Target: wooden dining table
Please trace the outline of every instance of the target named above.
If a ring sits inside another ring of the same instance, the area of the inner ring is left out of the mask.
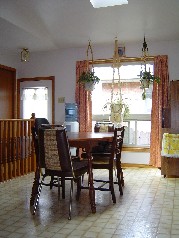
[[[70,147],[83,148],[84,148],[87,154],[89,169],[89,191],[90,201],[92,213],[96,213],[95,195],[95,191],[93,181],[92,159],[91,153],[92,147],[96,146],[97,145],[99,141],[107,141],[111,142],[113,138],[114,134],[113,132],[68,132],[67,134]]]
[[[93,146],[97,145],[99,141],[112,141],[114,134],[115,133],[110,133],[106,132],[102,133],[100,132],[94,133],[96,132],[67,132],[68,139],[70,147],[83,148],[84,148],[87,154],[89,169],[88,168],[89,175],[88,173],[89,179],[89,188],[88,186],[90,199],[91,209],[92,213],[96,213],[95,195],[95,191],[93,183],[92,159],[91,152]],[[37,163],[34,180],[32,188],[31,198],[30,199],[30,205],[31,207],[36,206],[36,202],[39,198],[38,193],[40,177],[40,165]],[[34,212],[31,213],[35,214],[36,207],[35,211],[33,207],[32,211]],[[40,185],[40,189],[41,191],[41,187]]]

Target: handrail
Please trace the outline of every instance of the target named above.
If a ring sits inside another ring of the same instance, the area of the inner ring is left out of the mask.
[[[35,171],[36,167],[36,163],[35,159],[34,148],[32,141],[31,132],[31,128],[34,122],[34,119],[0,119],[0,183],[16,177]]]

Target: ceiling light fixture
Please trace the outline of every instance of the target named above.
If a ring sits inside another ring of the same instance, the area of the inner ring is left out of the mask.
[[[106,7],[119,5],[128,4],[128,0],[90,0],[90,1],[94,8],[97,8]]]
[[[30,53],[28,49],[29,48],[23,48],[21,52],[21,62],[28,62],[29,61]]]

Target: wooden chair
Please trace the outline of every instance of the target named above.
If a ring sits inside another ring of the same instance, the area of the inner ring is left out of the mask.
[[[124,182],[123,171],[121,165],[121,156],[123,143],[124,133],[125,132],[124,125],[123,127],[117,128],[116,127],[117,133],[117,138],[116,142],[117,142],[116,148],[115,159],[115,167],[117,171],[117,182],[113,182],[116,184],[117,183],[119,187],[120,195],[123,195],[123,190]]]
[[[34,143],[36,158],[36,164],[40,163],[39,162],[39,158],[37,157],[39,157],[38,140],[38,133],[39,129],[42,125],[46,127],[47,128],[51,128],[51,126],[49,122],[46,118],[35,118],[34,124],[32,128],[31,128],[33,143]],[[57,181],[58,183],[57,178],[54,178],[54,176],[51,176],[51,178],[50,183],[44,183],[44,185],[49,186],[51,190],[53,186],[58,186]],[[65,187],[62,187],[62,197],[65,198]]]
[[[81,176],[88,172],[88,161],[73,161],[71,156],[70,149],[67,136],[66,128],[62,127],[53,129],[47,129],[44,127],[39,128],[38,142],[39,148],[38,146],[39,154],[39,169],[43,168],[45,171],[41,177],[37,174],[36,180],[38,180],[34,186],[33,184],[32,193],[33,198],[31,204],[33,207],[32,214],[35,214],[39,201],[40,194],[44,180],[46,176],[57,176],[57,178],[62,178],[63,182],[66,179],[71,180],[70,194],[69,209],[69,214],[68,219],[71,219],[72,200],[73,186],[73,182],[77,182],[77,197],[78,199],[80,194],[81,188]]]
[[[97,146],[92,149],[93,163],[93,168],[96,169],[108,169],[109,171],[109,176],[110,180],[114,180],[110,178],[114,177],[113,176],[113,171],[115,170],[116,177],[117,181],[112,182],[115,184],[118,184],[120,193],[120,195],[123,195],[123,191],[122,187],[124,186],[124,182],[123,173],[121,165],[121,155],[123,142],[124,132],[124,127],[119,127],[121,128],[115,128],[114,131],[114,139],[116,144],[115,147],[115,151],[113,155],[112,148],[112,143],[108,142],[99,143],[98,146]],[[117,174],[116,172],[117,169]]]
[[[96,182],[101,184],[98,186],[95,185],[95,190],[106,191],[110,191],[112,196],[113,203],[116,203],[116,198],[114,190],[113,171],[114,163],[114,159],[116,150],[117,142],[117,132],[118,131],[114,130],[114,134],[113,141],[110,143],[110,147],[108,147],[108,153],[102,153],[102,151],[101,151],[104,145],[102,142],[102,146],[100,145],[94,147],[91,152],[92,154],[93,159],[92,160],[92,168],[95,169],[107,169],[109,172],[109,178],[108,180],[98,179],[92,179]],[[87,157],[86,152],[83,152],[81,156],[85,162]],[[109,183],[109,187],[104,186]],[[97,148],[97,151],[94,150]]]

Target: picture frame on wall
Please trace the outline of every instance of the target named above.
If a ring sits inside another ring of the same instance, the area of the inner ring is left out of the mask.
[[[118,53],[120,57],[124,57],[125,55],[125,46],[119,46],[118,49]]]

